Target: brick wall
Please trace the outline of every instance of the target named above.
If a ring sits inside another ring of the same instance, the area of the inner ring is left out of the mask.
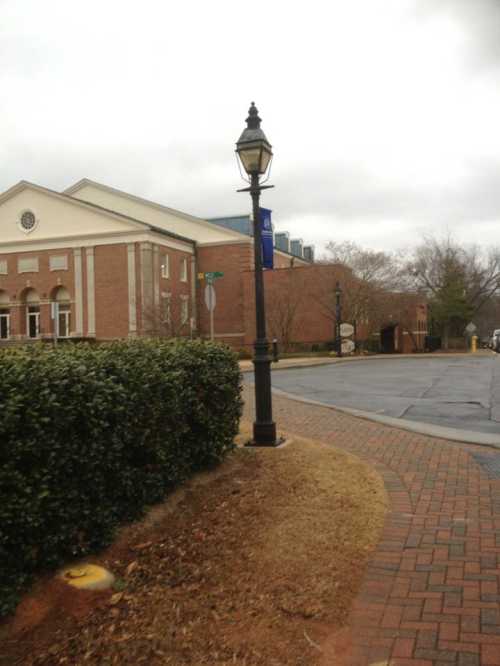
[[[128,309],[129,298],[128,293],[127,248],[124,243],[114,245],[104,245],[95,247],[94,255],[95,277],[95,310],[96,338],[102,340],[128,337],[129,324]]]
[[[244,318],[243,272],[249,270],[253,263],[253,246],[252,242],[214,246],[207,246],[198,248],[197,263],[199,273],[218,271],[223,272],[225,276],[215,281],[216,305],[214,312],[214,328],[216,339],[238,347],[243,344]],[[210,318],[204,299],[205,281],[198,281],[197,290],[199,321],[199,332],[204,337],[208,337],[210,330]]]
[[[333,340],[335,323],[334,310],[334,289],[337,281],[345,282],[349,271],[341,266],[308,265],[291,268],[276,269],[264,272],[266,307],[267,333],[269,339],[276,337],[283,346],[291,342],[306,344],[329,342]],[[251,345],[255,336],[255,315],[254,276],[253,271],[246,271],[244,275],[245,327],[245,346]],[[344,319],[348,320],[348,313],[344,312]]]

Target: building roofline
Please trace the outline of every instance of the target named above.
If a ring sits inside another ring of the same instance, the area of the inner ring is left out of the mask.
[[[182,218],[188,221],[196,223],[214,230],[220,231],[222,227],[208,221],[208,220],[185,213],[176,209],[171,208],[158,203],[98,182],[87,178],[83,178],[63,191],[63,194],[70,196],[85,186],[90,185],[109,192],[155,208],[159,210]],[[224,229],[228,236],[241,237],[244,235],[229,229]]]
[[[155,227],[155,226],[143,221],[107,208],[56,191],[46,187],[35,184],[25,180],[21,180],[16,184],[0,194],[0,204],[1,204],[25,189],[31,189],[51,196],[89,210],[100,212],[111,218],[126,221],[136,227],[145,228],[161,233],[174,239],[191,244],[197,243],[192,239],[187,238],[164,229]]]

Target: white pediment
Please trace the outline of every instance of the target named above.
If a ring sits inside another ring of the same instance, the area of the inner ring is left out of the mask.
[[[65,193],[81,200],[93,203],[145,222],[151,225],[186,238],[192,239],[200,244],[243,242],[249,243],[249,238],[237,232],[223,228],[207,221],[167,207],[115,189],[87,179],[83,179],[65,191]]]
[[[64,240],[88,235],[125,233],[145,227],[139,223],[127,220],[119,216],[82,203],[72,198],[29,183],[21,182],[0,196],[0,245],[28,241]]]

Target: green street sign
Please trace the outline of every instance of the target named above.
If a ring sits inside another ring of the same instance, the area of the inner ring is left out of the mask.
[[[205,275],[205,279],[210,280],[212,280],[223,277],[224,273],[223,272],[215,271],[213,272],[207,272],[203,275]]]

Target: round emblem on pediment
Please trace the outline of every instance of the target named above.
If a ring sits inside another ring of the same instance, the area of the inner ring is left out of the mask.
[[[19,225],[22,231],[28,233],[34,230],[37,225],[37,220],[35,214],[30,210],[25,210],[20,214],[19,221]]]

